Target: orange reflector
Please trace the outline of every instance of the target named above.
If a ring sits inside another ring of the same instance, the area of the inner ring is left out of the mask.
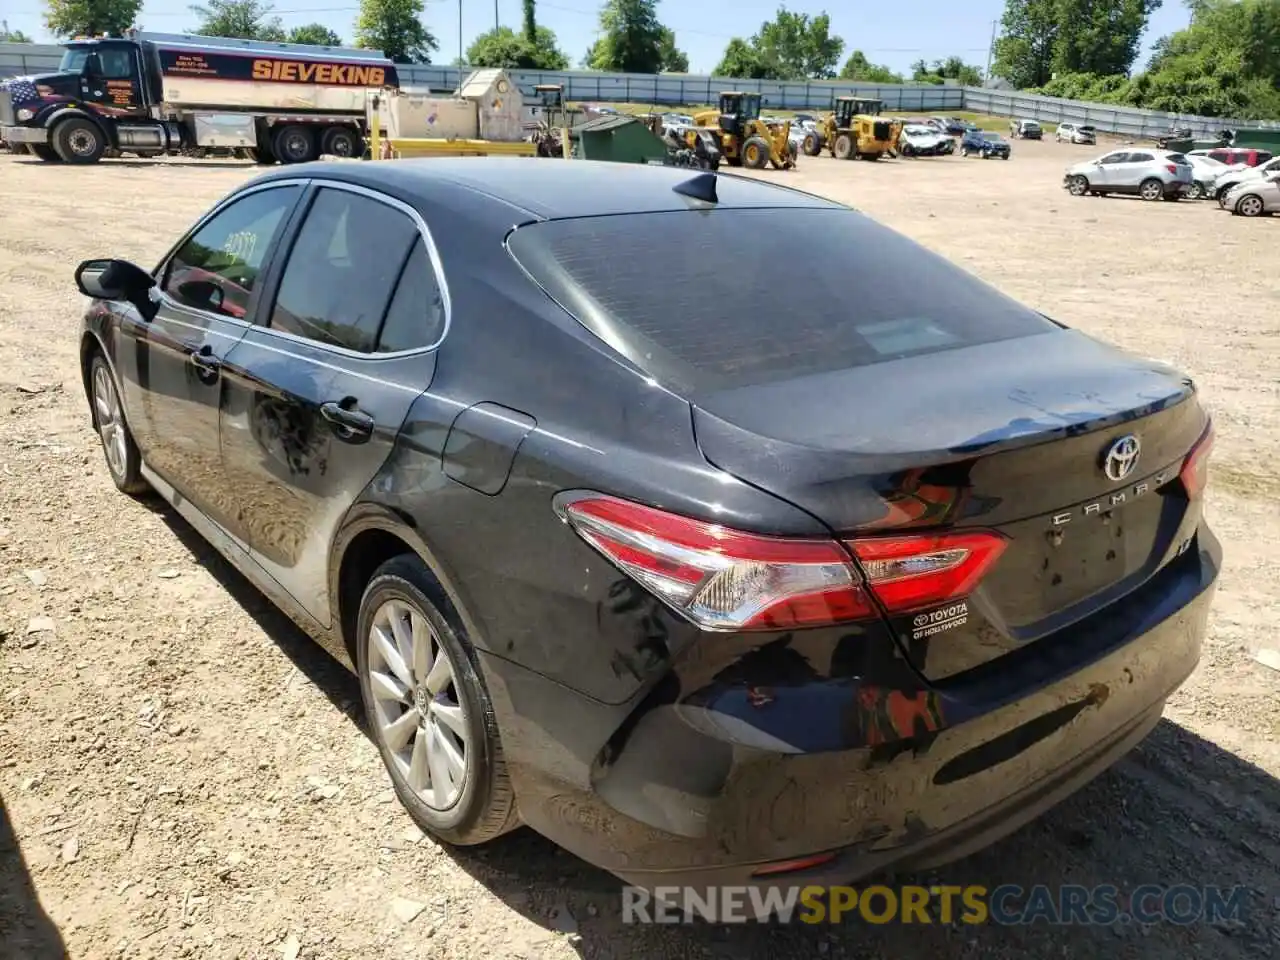
[[[798,859],[778,862],[761,867],[752,873],[753,878],[777,875],[801,871],[830,862],[836,858],[836,853],[826,853]]]

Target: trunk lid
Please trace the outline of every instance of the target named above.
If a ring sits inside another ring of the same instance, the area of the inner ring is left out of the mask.
[[[1074,331],[1063,330],[697,396],[693,421],[701,450],[712,464],[807,509],[841,535],[970,527],[996,530],[1009,540],[1004,553],[968,599],[933,610],[912,611],[892,623],[910,660],[929,680],[948,678],[1052,634],[1134,591],[1179,552],[1199,518],[1179,481],[1180,466],[1208,423],[1189,380],[1158,362],[1132,357]],[[1124,438],[1137,438],[1137,457],[1127,473],[1105,470],[1107,454]]]

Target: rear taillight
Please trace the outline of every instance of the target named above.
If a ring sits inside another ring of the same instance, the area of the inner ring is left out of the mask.
[[[1211,422],[1187,456],[1180,471],[1180,477],[1189,498],[1196,499],[1202,494],[1207,484],[1209,461],[1214,441],[1214,434]]]
[[[1178,165],[1173,164],[1166,164],[1166,170],[1171,174],[1176,175],[1179,171]]]
[[[970,592],[1002,552],[1006,541],[995,533],[977,532],[852,540],[845,547],[833,540],[780,538],[742,532],[608,496],[583,493],[561,503],[558,511],[577,533],[631,577],[704,630],[775,630],[849,622],[878,615],[869,590],[888,612],[896,613],[944,602]],[[864,581],[848,552],[856,556],[868,575]]]

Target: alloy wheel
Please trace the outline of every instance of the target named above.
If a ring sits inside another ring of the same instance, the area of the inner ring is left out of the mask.
[[[1152,180],[1148,180],[1141,185],[1141,195],[1142,199],[1150,201],[1156,200],[1161,196],[1163,189],[1159,182]]]
[[[1239,203],[1237,208],[1242,215],[1249,217],[1255,217],[1260,215],[1263,210],[1263,203],[1261,199],[1253,195],[1246,195]]]
[[[116,478],[125,477],[127,462],[126,434],[118,395],[105,366],[100,364],[95,368],[93,378],[93,397],[98,430],[109,468]]]
[[[466,784],[470,748],[467,715],[457,690],[453,663],[427,619],[407,601],[390,600],[381,605],[373,616],[367,642],[370,687],[374,701],[375,735],[384,743],[406,785],[432,810],[444,811],[456,804]]]

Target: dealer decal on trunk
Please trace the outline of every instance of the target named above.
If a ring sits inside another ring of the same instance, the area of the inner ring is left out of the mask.
[[[969,610],[966,601],[960,601],[934,610],[920,613],[914,616],[911,621],[912,629],[911,640],[919,640],[958,627],[967,622]]]

